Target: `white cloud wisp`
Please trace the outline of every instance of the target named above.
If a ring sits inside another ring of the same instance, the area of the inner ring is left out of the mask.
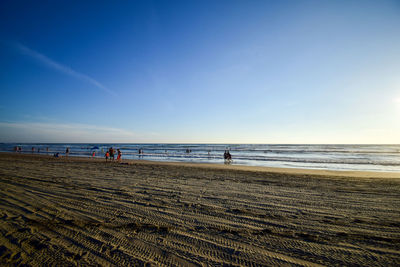
[[[116,93],[108,88],[98,81],[87,75],[76,71],[67,66],[63,65],[36,51],[35,51],[28,47],[17,42],[13,42],[12,45],[15,48],[21,53],[29,56],[35,59],[53,69],[70,76],[89,83],[95,86],[105,92],[116,97]]]

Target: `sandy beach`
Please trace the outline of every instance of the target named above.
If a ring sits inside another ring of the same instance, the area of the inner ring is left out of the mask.
[[[392,173],[340,172],[328,171],[261,168],[205,164],[164,163],[141,161],[125,161],[121,163],[106,163],[101,159],[71,158],[55,158],[46,156],[0,153],[0,265],[28,264],[34,266],[42,265],[201,266],[400,266],[400,174]]]

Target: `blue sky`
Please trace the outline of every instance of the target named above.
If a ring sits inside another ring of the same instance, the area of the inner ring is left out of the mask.
[[[196,1],[187,1],[34,1],[1,1],[0,6],[0,142],[156,142],[179,143],[399,143],[400,131],[400,1]]]

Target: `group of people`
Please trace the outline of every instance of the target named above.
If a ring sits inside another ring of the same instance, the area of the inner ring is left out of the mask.
[[[115,160],[115,149],[111,147],[107,150],[109,151],[106,151],[105,156],[106,162],[107,162],[109,158],[111,162]],[[117,149],[117,161],[121,161],[122,156],[122,152],[119,150],[121,149]]]
[[[22,152],[22,147],[18,146],[15,146],[14,149],[15,152]],[[32,153],[36,152],[35,151],[35,147],[32,147],[31,150]],[[40,153],[41,148],[39,146],[37,149],[38,154],[39,153]],[[48,146],[47,148],[46,146],[46,152],[50,151],[49,150]]]
[[[224,155],[224,159],[225,163],[230,163],[232,161],[232,157],[229,151],[230,150],[225,150]]]
[[[68,157],[70,152],[69,146],[68,148],[67,146],[65,153],[65,157]],[[57,152],[53,154],[53,156],[58,158],[59,156],[60,158],[60,153]],[[48,152],[48,147],[47,150]]]
[[[36,147],[32,147],[31,150],[32,153],[35,153],[37,150],[37,153],[41,153],[41,147],[35,148]],[[15,146],[14,149],[15,152],[21,153],[22,151],[22,147],[20,146]],[[65,152],[65,156],[68,157],[70,151],[69,147],[67,147]],[[55,157],[59,157],[61,153],[57,152],[52,155]],[[49,147],[46,147],[45,149],[45,153],[48,154],[49,152]]]
[[[120,149],[117,149],[117,151],[112,147],[110,147],[106,152],[104,156],[106,161],[114,161],[115,159],[115,155],[117,155],[117,161],[121,161],[122,157],[122,153]],[[231,163],[232,161],[232,156],[229,151],[229,149],[226,149],[224,153],[224,159],[225,163]],[[15,146],[14,149],[15,152],[21,152],[22,148],[19,146]],[[139,157],[143,156],[144,152],[142,148],[141,147],[138,151]],[[68,146],[65,151],[65,156],[68,157],[70,152],[70,148]],[[60,153],[57,152],[52,156],[56,157],[60,157]],[[186,149],[185,153],[190,153],[193,151],[190,149]],[[94,150],[92,153],[92,157],[94,158],[96,154]],[[34,153],[35,151],[35,147],[32,147],[32,153]],[[45,152],[49,152],[49,148],[47,147]],[[40,147],[39,149],[38,147],[37,152],[40,153]],[[208,150],[208,156],[210,156],[210,150]],[[167,154],[167,151],[164,152]],[[103,148],[102,151],[103,153]]]

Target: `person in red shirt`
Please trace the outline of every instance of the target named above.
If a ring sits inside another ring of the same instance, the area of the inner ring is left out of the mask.
[[[120,161],[122,156],[122,151],[121,153],[120,149],[117,149],[117,155],[118,153],[117,157],[117,161]]]

